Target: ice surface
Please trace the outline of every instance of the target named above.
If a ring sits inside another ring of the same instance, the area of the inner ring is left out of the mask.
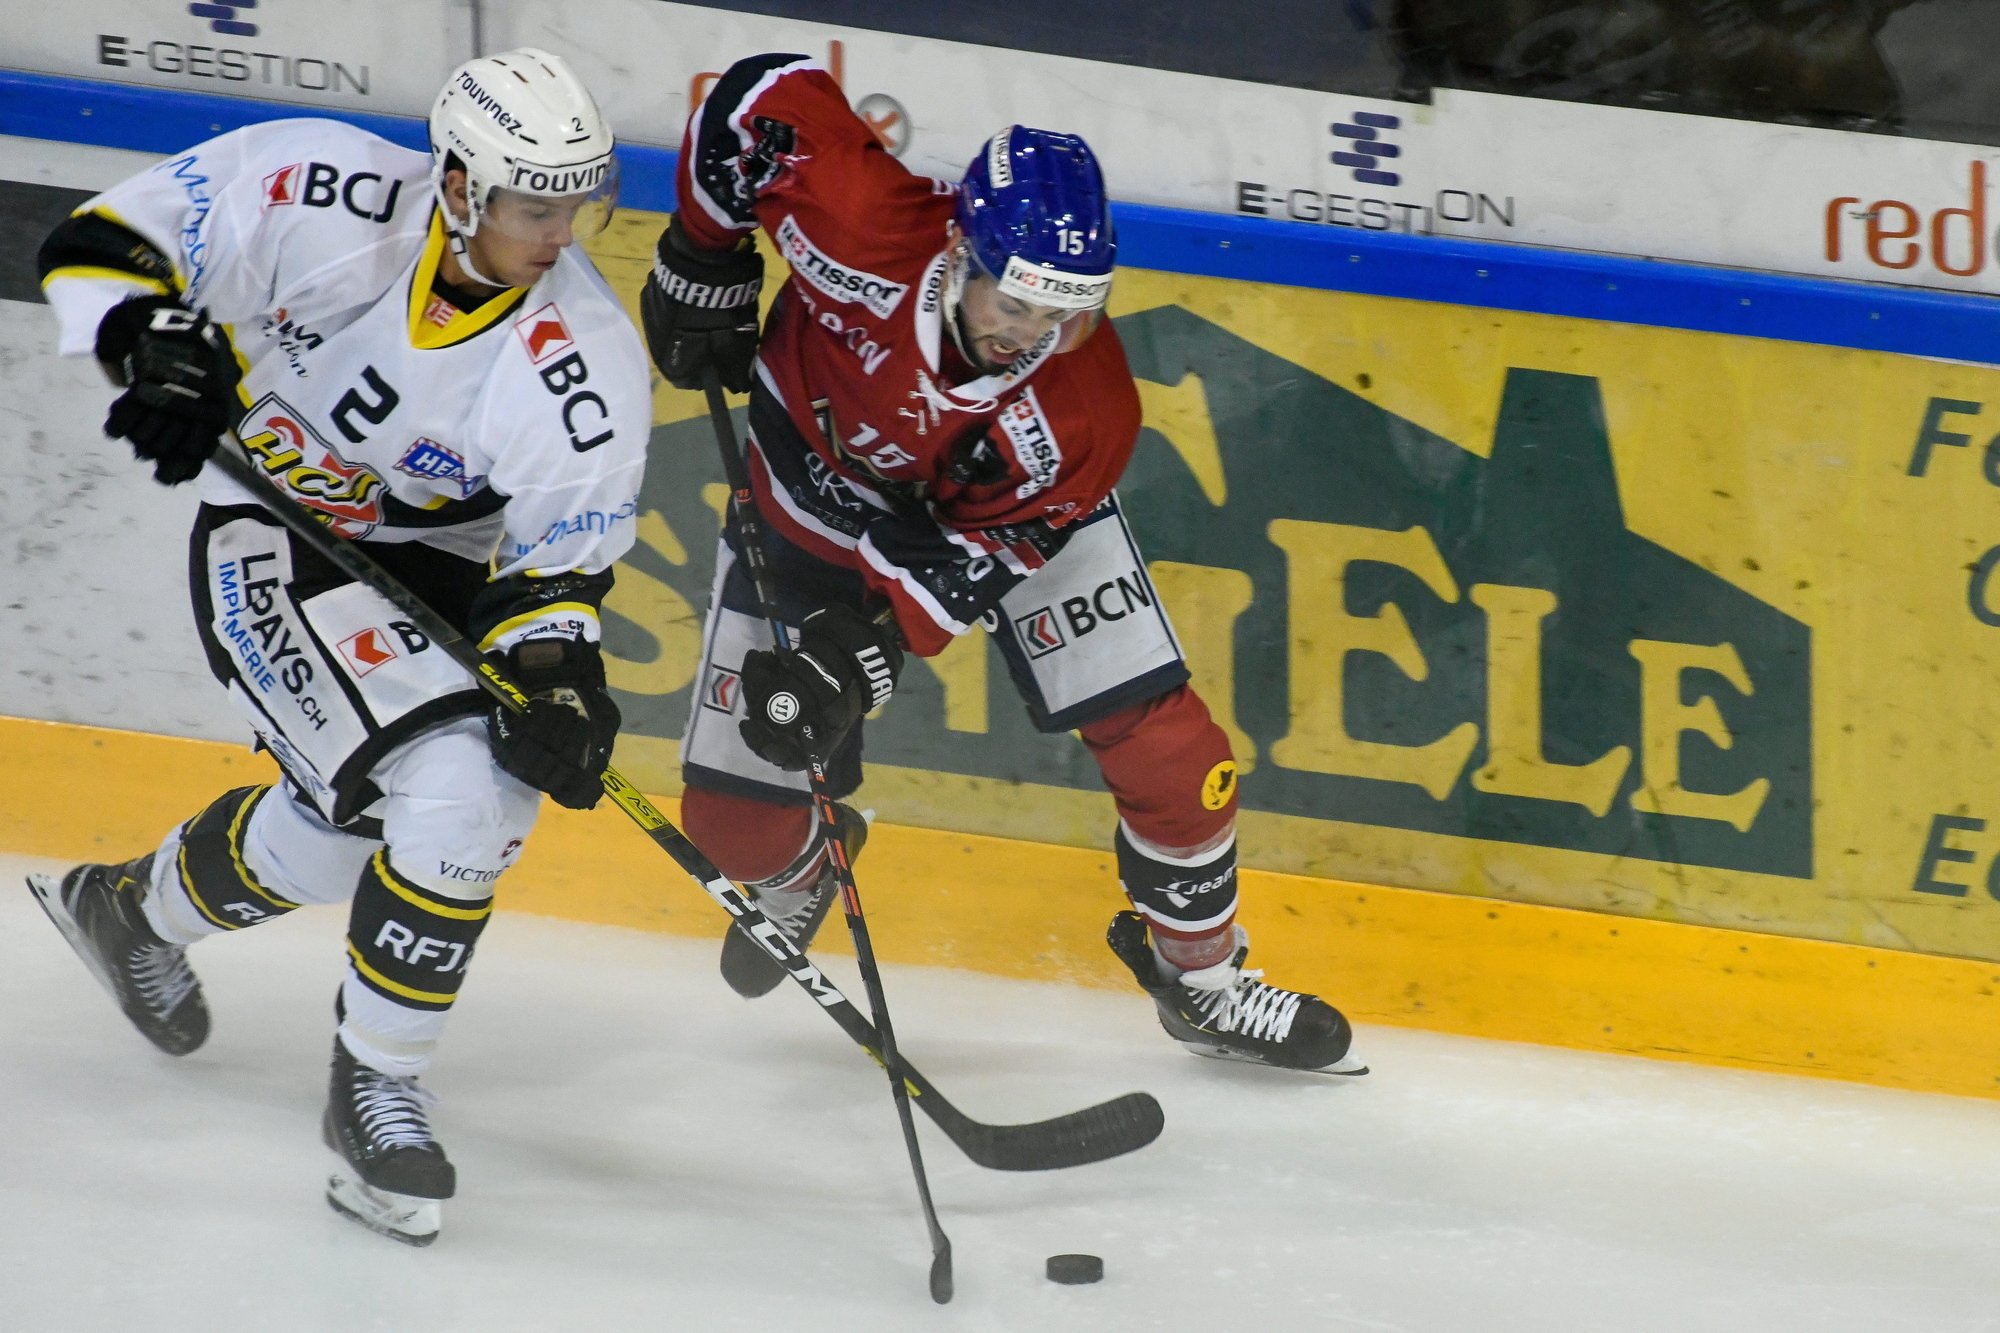
[[[337,1218],[319,1197],[326,1158],[317,1138],[344,917],[318,908],[193,951],[216,1021],[209,1045],[179,1062],[156,1054],[131,1032],[20,887],[0,895],[0,1329],[26,1333],[608,1330],[1621,1330],[1859,1331],[2000,1329],[1992,1253],[2000,1212],[2000,1107],[1984,1102],[1374,1028],[1361,1034],[1375,1073],[1362,1081],[1291,1075],[1192,1058],[1163,1038],[1143,998],[897,967],[887,975],[898,1031],[918,1065],[967,1113],[989,1120],[1034,1119],[1143,1087],[1165,1104],[1167,1133],[1141,1154],[1068,1172],[1007,1176],[974,1168],[919,1117],[936,1200],[957,1254],[958,1299],[939,1309],[926,1296],[927,1245],[884,1077],[791,986],[757,1003],[736,999],[716,977],[712,944],[507,914],[488,930],[434,1076],[438,1128],[462,1174],[435,1247],[411,1251]],[[1100,1253],[1108,1276],[1096,1287],[1057,1287],[1041,1275],[1047,1254]],[[51,863],[0,856],[0,887]],[[663,866],[661,893],[696,893]]]

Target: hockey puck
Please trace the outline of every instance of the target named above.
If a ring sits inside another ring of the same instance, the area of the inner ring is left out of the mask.
[[[1046,1276],[1053,1282],[1070,1285],[1092,1284],[1100,1281],[1104,1274],[1104,1265],[1101,1257],[1089,1254],[1059,1254],[1050,1256],[1046,1260]]]

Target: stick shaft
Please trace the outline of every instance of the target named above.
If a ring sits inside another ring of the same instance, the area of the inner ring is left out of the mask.
[[[777,929],[649,799],[613,767],[602,778],[607,796],[664,852],[747,931],[800,988],[864,1051],[891,1069],[900,1068],[907,1091],[958,1147],[977,1163],[990,1169],[1016,1171],[1064,1168],[1102,1160],[1141,1148],[1158,1136],[1164,1121],[1156,1101],[1140,1092],[1042,1122],[996,1126],[967,1117],[905,1059],[887,1060],[881,1035],[824,973]],[[516,709],[525,705],[525,694],[474,647],[462,633],[352,543],[337,536],[309,511],[278,489],[240,450],[232,433],[209,462],[262,502],[272,517],[308,547],[390,603],[458,663],[495,699]]]
[[[806,736],[812,804],[822,830],[875,1025],[881,1039],[881,1056],[887,1074],[933,1250],[932,1295],[941,1303],[950,1299],[950,1242],[938,1219],[921,1154],[882,980],[849,857],[838,831],[836,812],[828,787],[823,749],[808,727]],[[727,515],[754,592],[780,653],[792,651],[791,636],[780,615],[765,557],[762,523],[757,512],[747,463],[738,444],[719,380],[711,368],[705,387],[711,422],[732,494]]]

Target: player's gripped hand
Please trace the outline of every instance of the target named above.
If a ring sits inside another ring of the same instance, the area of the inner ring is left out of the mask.
[[[114,382],[127,390],[112,405],[104,426],[107,436],[128,440],[138,458],[154,463],[154,475],[161,484],[173,485],[193,478],[218,445],[221,434],[239,420],[241,409],[236,392],[242,375],[227,336],[206,316],[167,296],[151,296],[119,303],[104,316],[97,331],[96,355]]]
[[[763,760],[789,772],[807,769],[813,757],[828,760],[861,716],[889,699],[904,661],[895,632],[842,605],[813,612],[803,621],[794,651],[758,650],[745,654],[741,670],[746,713],[738,728],[748,747]]]
[[[763,259],[749,243],[721,251],[701,250],[689,240],[676,214],[660,236],[654,264],[640,295],[642,323],[651,357],[665,379],[679,389],[698,390],[704,387],[705,371],[712,366],[723,389],[747,394],[758,338],[758,305],[763,276]]]
[[[563,637],[542,637],[517,642],[503,655],[493,655],[503,675],[530,697],[528,709],[518,712],[496,701],[488,715],[489,740],[497,764],[510,775],[572,809],[591,809],[602,796],[602,780],[622,718],[607,689],[600,648],[595,643]]]

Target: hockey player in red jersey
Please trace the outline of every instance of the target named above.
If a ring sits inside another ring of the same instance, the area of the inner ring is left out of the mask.
[[[727,874],[751,887],[763,912],[803,946],[826,915],[833,893],[821,825],[810,817],[805,736],[820,737],[832,796],[860,785],[860,716],[890,697],[906,651],[928,656],[982,623],[998,643],[1037,726],[1080,733],[1117,804],[1116,863],[1133,910],[1115,915],[1109,942],[1156,1002],[1163,1028],[1195,1051],[1287,1067],[1359,1074],[1347,1020],[1321,999],[1269,985],[1244,965],[1248,940],[1236,920],[1235,771],[1226,739],[1195,692],[1159,602],[1055,653],[1016,624],[1034,606],[1145,568],[1114,497],[1141,425],[1140,403],[1116,330],[1102,320],[1116,248],[1100,171],[1082,139],[1014,126],[993,137],[957,186],[910,173],[880,147],[824,69],[801,56],[765,55],[737,62],[715,84],[686,127],[678,199],[641,302],[648,343],[662,374],[679,388],[700,389],[709,375],[750,396],[748,461],[777,597],[797,650],[775,651],[745,571],[725,535],[706,627],[702,677],[682,747],[687,831]],[[741,994],[764,994],[782,975],[754,943],[732,930],[723,947],[723,974]],[[792,271],[758,335],[762,263],[750,239],[761,226]],[[857,851],[867,826],[843,804],[840,835]],[[724,720],[707,699],[733,702]]]

